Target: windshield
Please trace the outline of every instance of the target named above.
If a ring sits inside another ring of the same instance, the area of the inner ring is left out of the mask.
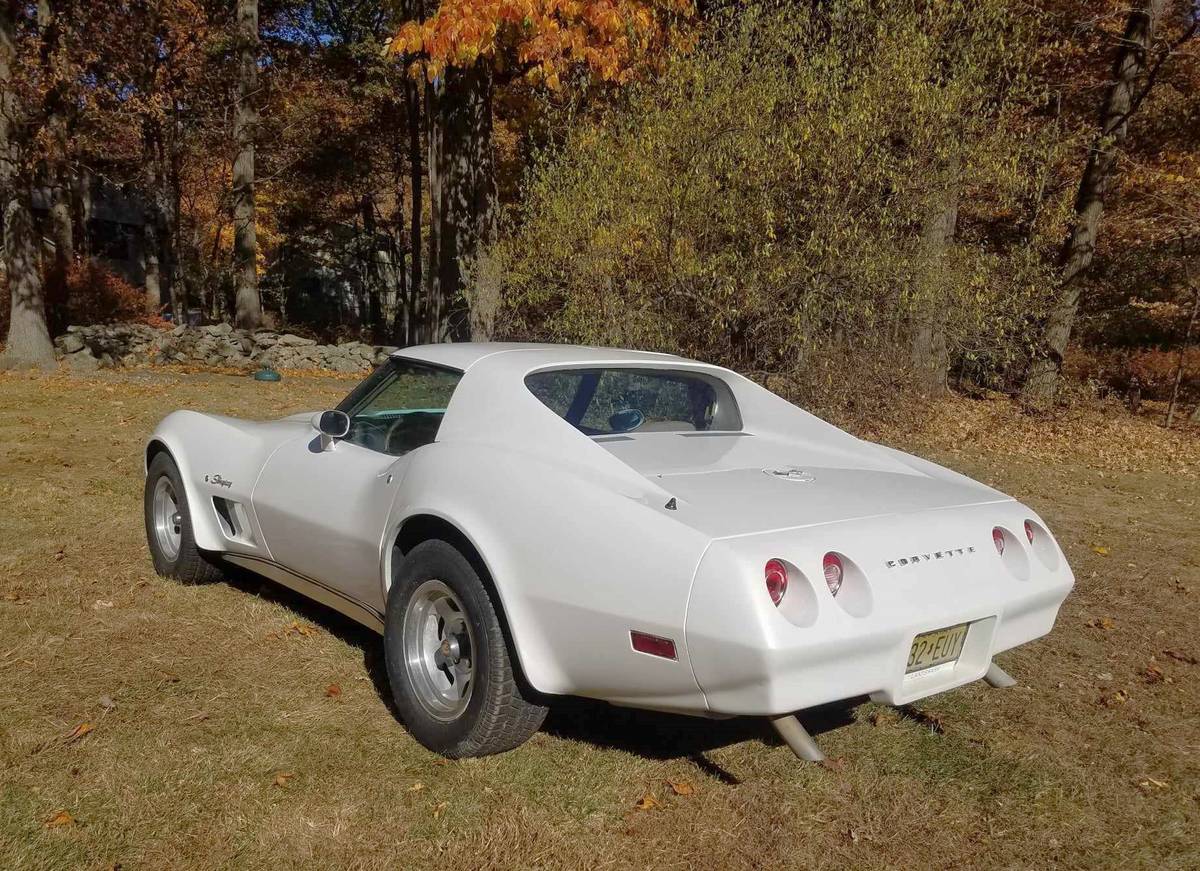
[[[702,372],[627,367],[563,369],[535,372],[525,378],[526,385],[540,401],[573,426],[589,436],[642,432],[737,431],[743,425],[730,389],[721,379]]]

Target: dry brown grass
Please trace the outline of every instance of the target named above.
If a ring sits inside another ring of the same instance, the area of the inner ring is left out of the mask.
[[[14,868],[314,867],[969,867],[1200,867],[1199,667],[1185,658],[1199,656],[1200,554],[1196,436],[1170,436],[1147,422],[1096,416],[1044,425],[1016,416],[1003,404],[949,403],[924,431],[889,436],[1026,499],[1054,524],[1080,580],[1051,637],[1000,658],[1022,685],[1006,692],[972,685],[899,711],[870,704],[809,721],[827,730],[819,740],[842,764],[829,768],[801,765],[756,722],[706,723],[570,702],[556,710],[544,731],[519,751],[483,760],[447,763],[421,749],[395,720],[382,694],[378,638],[277,588],[248,582],[188,588],[162,581],[151,570],[141,528],[141,447],[158,417],[178,406],[263,418],[327,405],[347,389],[345,381],[293,378],[271,385],[228,376],[147,371],[91,378],[0,376],[0,865]],[[688,783],[695,791],[677,796],[667,781]],[[634,809],[647,793],[659,801],[653,810]]]

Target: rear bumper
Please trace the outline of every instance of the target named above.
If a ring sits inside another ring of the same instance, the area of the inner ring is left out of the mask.
[[[821,704],[863,696],[891,704],[903,704],[980,679],[995,654],[1033,640],[1049,632],[1074,579],[1062,557],[1053,571],[1038,563],[1023,580],[1012,576],[997,558],[989,540],[970,561],[924,566],[910,573],[887,572],[885,560],[872,560],[862,553],[862,541],[878,541],[878,535],[854,535],[858,561],[871,588],[870,607],[852,615],[823,587],[809,582],[825,548],[853,554],[839,543],[823,544],[815,556],[796,553],[796,545],[773,536],[727,548],[711,548],[697,576],[687,619],[687,644],[696,678],[712,714],[777,716]],[[721,580],[750,570],[772,555],[779,555],[804,568],[802,576],[790,583],[808,583],[813,595],[804,600],[811,614],[781,613],[755,584],[744,597]],[[970,624],[961,654],[954,664],[906,675],[909,652],[915,635],[963,623]],[[881,552],[889,553],[886,539]]]

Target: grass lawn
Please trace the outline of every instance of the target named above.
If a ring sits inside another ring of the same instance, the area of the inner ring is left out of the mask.
[[[514,753],[450,763],[422,749],[396,721],[387,701],[378,637],[279,588],[251,580],[189,588],[160,579],[152,571],[142,529],[142,444],[158,419],[176,406],[261,418],[331,406],[352,382],[298,377],[267,385],[241,377],[147,370],[85,378],[0,375],[0,861],[10,868],[319,867],[564,867],[613,868],[768,867],[1200,867],[1200,434],[1164,434],[1154,423],[1096,413],[1047,424],[1017,418],[1005,404],[954,400],[923,430],[891,435],[891,440],[1027,500],[1052,524],[1079,578],[1051,636],[999,658],[1021,685],[1001,692],[977,683],[900,710],[869,703],[808,718],[833,765],[800,764],[758,721],[711,722],[626,711],[577,700],[557,706],[541,734]]]

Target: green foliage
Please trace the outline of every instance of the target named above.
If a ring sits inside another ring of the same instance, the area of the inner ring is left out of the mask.
[[[800,374],[834,350],[841,359],[907,360],[918,325],[931,323],[955,365],[982,373],[998,372],[1020,347],[1024,325],[1052,283],[1049,271],[1069,204],[1045,182],[1062,146],[1054,132],[1027,119],[1038,98],[1021,65],[1023,32],[1001,1],[938,3],[838,0],[820,5],[755,6],[725,15],[695,50],[672,56],[659,79],[634,87],[620,104],[574,126],[560,147],[540,156],[527,178],[524,202],[495,253],[505,265],[510,332],[566,340],[679,351],[753,370]],[[945,244],[936,239],[937,221],[957,207],[957,235]]]

